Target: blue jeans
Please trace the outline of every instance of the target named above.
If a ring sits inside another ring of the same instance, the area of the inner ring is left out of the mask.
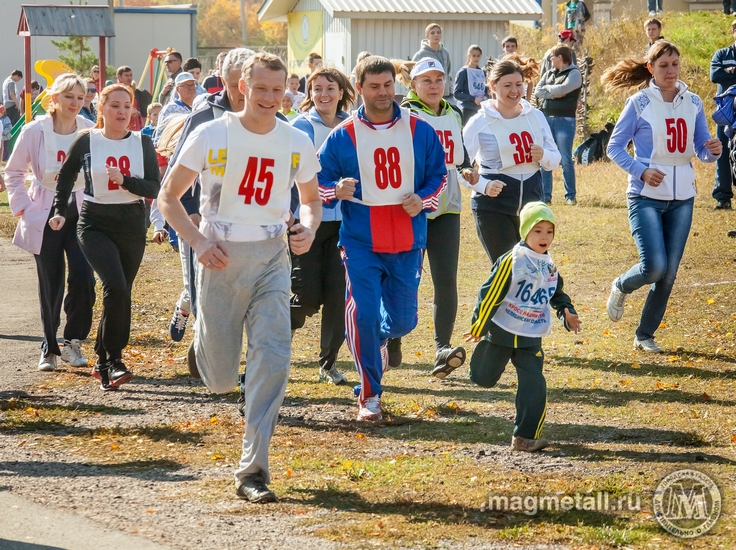
[[[733,197],[733,182],[729,156],[729,139],[725,133],[725,127],[720,125],[715,128],[717,128],[716,135],[721,142],[723,149],[723,153],[716,163],[716,169],[715,184],[712,193],[712,197],[717,201],[730,201]]]
[[[648,0],[648,9],[651,13],[653,11],[657,12],[661,12],[662,10],[662,6],[663,0]]]
[[[639,252],[641,261],[618,278],[617,286],[620,291],[628,294],[647,284],[652,284],[643,309],[640,322],[635,336],[640,340],[652,338],[664,315],[691,227],[694,199],[669,201],[658,200],[633,194],[628,199],[629,220],[632,234]]]
[[[576,185],[574,165],[572,153],[573,142],[575,134],[575,117],[547,116],[545,115],[555,142],[561,155],[561,161],[563,173],[563,178],[565,190],[565,199],[576,199]],[[542,179],[545,202],[550,202],[552,197],[552,171],[547,171],[542,169]]]

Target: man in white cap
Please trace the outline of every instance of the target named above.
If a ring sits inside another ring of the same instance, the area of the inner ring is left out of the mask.
[[[165,129],[172,115],[181,114],[190,114],[192,110],[192,106],[197,94],[197,81],[191,73],[187,72],[180,72],[175,79],[175,87],[178,97],[166,104],[160,112],[158,122],[153,140],[155,145]]]

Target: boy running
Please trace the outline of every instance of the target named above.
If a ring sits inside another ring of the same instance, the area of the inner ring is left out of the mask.
[[[544,202],[530,202],[520,212],[520,231],[523,241],[496,261],[487,280],[482,286],[472,319],[471,331],[465,334],[467,341],[479,342],[470,360],[470,379],[485,388],[494,387],[503,373],[509,360],[516,366],[518,381],[516,404],[517,411],[512,441],[512,450],[532,452],[541,450],[549,445],[548,440],[540,438],[546,414],[546,381],[543,374],[544,355],[541,346],[542,338],[551,332],[551,307],[555,308],[566,329],[579,333],[581,324],[569,298],[563,291],[563,282],[548,251],[555,235],[555,219],[551,210]]]

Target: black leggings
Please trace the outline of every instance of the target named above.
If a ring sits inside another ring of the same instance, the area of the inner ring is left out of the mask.
[[[345,275],[338,245],[341,221],[329,221],[320,223],[310,249],[307,253],[300,255],[291,254],[292,268],[291,278],[292,294],[290,302],[291,324],[292,330],[302,328],[307,317],[316,314],[322,305],[321,333],[319,363],[322,368],[329,369],[334,365],[339,351],[345,339]]]
[[[95,348],[101,364],[109,360],[119,359],[129,340],[131,320],[131,295],[132,287],[144,254],[146,236],[144,214],[144,207],[142,201],[125,204],[98,204],[84,201],[77,228],[77,234],[82,251],[90,264],[101,280],[103,289],[103,308]]]
[[[427,226],[427,238],[426,249],[434,291],[433,314],[435,341],[438,350],[450,346],[458,305],[457,274],[460,240],[460,216],[456,214],[443,214],[433,219],[428,219]]]
[[[37,269],[39,284],[38,289],[44,338],[42,345],[43,355],[53,354],[59,356],[61,353],[57,340],[62,302],[66,316],[66,324],[64,328],[64,340],[76,339],[85,340],[89,334],[92,322],[93,308],[95,300],[95,283],[93,271],[82,252],[77,239],[76,230],[78,215],[76,201],[72,195],[72,201],[68,208],[65,225],[58,231],[52,230],[47,223],[44,227],[42,246],[39,254],[34,256]],[[67,295],[64,299],[66,265],[68,261]]]
[[[483,210],[473,210],[473,215],[475,222],[477,234],[492,264],[501,256],[512,249],[520,240],[520,222],[518,216]]]
[[[474,108],[462,108],[462,122],[463,128],[467,124],[469,120],[479,112],[479,107]]]

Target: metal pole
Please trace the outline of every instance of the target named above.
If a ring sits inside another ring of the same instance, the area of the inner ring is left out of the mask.
[[[30,34],[24,37],[25,72],[24,75],[24,100],[25,120],[26,124],[32,121],[32,104],[30,87],[29,83],[32,81],[31,70],[31,39]],[[19,95],[17,92],[16,99],[18,99]]]
[[[99,39],[99,52],[100,74],[100,87],[104,89],[104,84],[107,80],[106,65],[106,38],[102,36]]]
[[[240,0],[241,16],[242,40],[242,46],[246,46],[247,42],[247,27],[245,7],[245,0]]]
[[[552,25],[553,33],[556,34],[558,33],[558,27],[557,29],[558,20],[557,7],[558,0],[551,0],[552,18]]]

